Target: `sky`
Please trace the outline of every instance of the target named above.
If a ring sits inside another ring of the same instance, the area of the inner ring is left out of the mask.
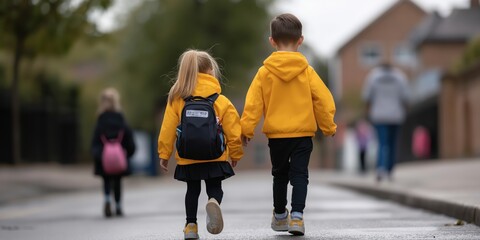
[[[366,26],[384,11],[394,4],[398,0],[288,0],[278,0],[273,6],[271,10],[273,14],[288,12],[297,16],[301,21],[303,25],[303,34],[305,38],[305,43],[309,45],[318,55],[328,58],[333,56],[338,48]],[[96,13],[93,17],[98,24],[101,31],[110,31],[118,27],[121,23],[120,19],[124,16],[142,0],[116,0],[114,6],[104,13]],[[437,11],[442,15],[447,16],[453,8],[464,8],[469,6],[469,0],[412,0],[424,9],[428,11]]]

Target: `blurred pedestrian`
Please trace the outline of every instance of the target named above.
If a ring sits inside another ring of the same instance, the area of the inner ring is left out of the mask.
[[[302,54],[298,50],[303,41],[302,30],[302,25],[298,18],[291,14],[281,14],[272,20],[270,26],[271,32],[270,43],[277,51],[272,53],[263,63],[252,82],[248,91],[241,120],[243,139],[245,144],[253,137],[255,127],[264,115],[264,122],[263,131],[269,139],[270,156],[272,164],[274,209],[272,215],[271,228],[275,231],[287,231],[294,235],[304,235],[305,229],[303,214],[306,202],[308,182],[308,168],[310,156],[313,147],[312,139],[319,126],[325,136],[335,136],[337,126],[334,122],[334,117],[336,110],[333,98],[329,90]],[[290,216],[287,209],[287,187],[289,183],[293,186],[291,208]]]
[[[134,154],[135,149],[135,145],[132,132],[127,123],[121,111],[119,92],[113,88],[106,88],[101,94],[99,101],[98,112],[98,116],[92,142],[92,152],[95,162],[94,174],[103,178],[103,187],[105,200],[104,205],[104,213],[105,217],[112,217],[110,192],[113,188],[115,203],[115,214],[118,216],[123,216],[122,203],[121,204],[122,187],[121,183],[122,177],[130,174],[129,166],[128,162],[130,157]],[[113,172],[109,169],[111,167],[106,165],[105,158],[108,158],[111,151],[107,153],[111,148],[106,147],[116,143],[121,147],[121,152],[125,156],[116,156],[114,157],[123,158],[126,162],[124,168]]]
[[[175,143],[177,150],[175,156],[177,163],[174,178],[187,183],[187,190],[185,198],[186,220],[184,231],[184,239],[199,239],[197,220],[198,200],[201,190],[201,180],[205,181],[207,194],[209,199],[206,206],[207,218],[207,230],[214,235],[221,232],[223,228],[223,219],[220,207],[223,198],[222,181],[234,175],[233,168],[243,156],[243,149],[241,141],[241,129],[239,116],[234,106],[225,96],[221,95],[221,87],[218,79],[220,75],[217,62],[205,51],[190,50],[183,53],[180,58],[177,78],[169,93],[163,121],[158,140],[158,150],[160,161],[160,165],[163,170],[168,171],[168,161],[172,155]],[[227,161],[230,156],[231,164]]]
[[[371,71],[367,77],[363,92],[363,99],[367,102],[368,115],[369,119],[373,124],[376,130],[379,144],[378,158],[377,163],[377,181],[381,181],[385,176],[392,180],[392,174],[395,164],[396,145],[397,135],[399,128],[406,118],[406,112],[410,94],[407,79],[403,72],[388,63],[383,63]]]
[[[361,119],[359,120],[358,120],[355,126],[355,134],[358,146],[359,153],[360,167],[359,169],[362,174],[366,173],[367,169],[366,162],[366,156],[367,152],[368,144],[371,138],[371,130],[370,126],[367,121],[363,120],[365,119]]]

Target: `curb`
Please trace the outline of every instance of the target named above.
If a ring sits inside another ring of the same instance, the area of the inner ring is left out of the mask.
[[[480,226],[480,208],[447,201],[424,197],[399,191],[383,189],[369,186],[354,184],[335,182],[329,182],[328,184],[339,187],[370,195],[378,198],[391,200],[404,205],[427,210],[452,217],[461,220]]]

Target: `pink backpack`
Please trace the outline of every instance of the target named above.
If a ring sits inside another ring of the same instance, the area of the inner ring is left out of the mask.
[[[430,157],[431,151],[431,144],[430,135],[428,131],[425,127],[421,126],[415,128],[413,134],[412,149],[413,155],[418,158],[426,158]]]
[[[120,131],[118,135],[117,139],[108,140],[103,134],[101,137],[103,144],[102,160],[103,168],[105,173],[110,175],[121,174],[127,170],[127,162],[126,153],[121,144],[123,137],[123,131]]]

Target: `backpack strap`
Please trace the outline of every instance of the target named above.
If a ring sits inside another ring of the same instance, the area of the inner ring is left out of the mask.
[[[195,101],[199,100],[208,101],[208,99],[200,96],[190,96],[184,99],[185,102],[191,101]]]
[[[122,130],[124,129],[120,130],[116,139],[114,140],[117,142],[121,143],[123,139],[124,134],[124,130]],[[108,143],[109,141],[103,133],[101,136],[100,136],[103,143],[104,144]]]
[[[213,94],[206,98],[213,104],[217,99],[218,99],[219,95],[218,93],[215,93]]]
[[[124,134],[124,130],[123,129],[119,131],[116,141],[120,143],[122,142]]]
[[[199,96],[190,96],[184,99],[185,102],[191,101],[202,100],[211,102],[212,104],[216,101],[219,96],[219,94],[218,93],[214,93],[206,98]]]

